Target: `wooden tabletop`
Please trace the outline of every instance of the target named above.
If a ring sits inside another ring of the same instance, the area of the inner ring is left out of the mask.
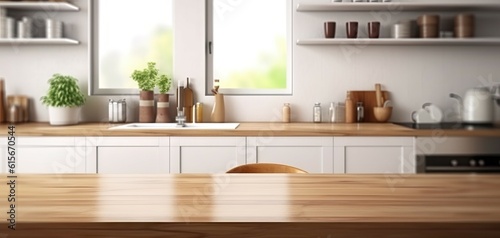
[[[341,222],[353,221],[360,222],[500,222],[500,175],[462,175],[458,176],[418,175],[404,175],[400,177],[381,175],[335,175],[237,174],[185,175],[20,175],[16,178],[19,222],[128,222],[132,221],[153,222],[230,222],[238,221],[251,222]],[[3,176],[1,180],[0,191],[6,196],[10,179]],[[8,207],[7,199],[0,199],[0,207],[4,208]],[[2,212],[2,223],[6,218],[6,213]]]
[[[98,237],[142,237],[129,234],[121,236],[112,236],[118,230],[123,233],[123,227],[158,231],[163,223],[165,232],[174,230],[184,235],[172,236],[162,232],[150,237],[235,237],[233,232],[254,231],[253,235],[239,237],[325,237],[328,231],[332,232],[336,229],[376,229],[375,234],[386,228],[391,232],[401,229],[403,233],[413,229],[441,229],[441,236],[426,236],[431,237],[452,237],[446,235],[474,234],[470,233],[450,232],[456,229],[481,230],[483,237],[494,237],[500,234],[500,176],[496,175],[356,175],[268,174],[233,174],[183,175],[20,175],[16,178],[0,178],[0,192],[4,197],[0,202],[2,210],[0,233],[17,234],[42,228],[68,229],[70,233],[81,235],[94,229],[99,232],[110,231],[109,236]],[[11,203],[7,200],[8,193],[16,195],[15,216],[18,227],[17,233],[7,230],[8,213]],[[256,231],[268,226],[281,227],[291,233],[286,236],[279,232],[274,236],[268,230],[267,236],[255,236]],[[188,236],[188,232],[203,232],[206,236]],[[65,237],[57,233],[42,233],[54,237]],[[322,233],[311,233],[310,229],[319,229]],[[210,224],[218,224],[215,230]],[[14,191],[10,185],[14,181]],[[334,236],[339,237],[357,237],[353,236]]]
[[[350,124],[314,123],[294,123],[263,122],[259,123],[241,123],[237,129],[233,130],[197,130],[193,129],[187,130],[178,129],[168,130],[140,130],[136,129],[132,130],[110,130],[109,128],[121,124],[97,123],[82,123],[78,125],[68,126],[51,126],[47,123],[29,123],[16,125],[16,132],[18,136],[264,136],[372,136],[434,136],[437,134],[448,136],[479,136],[500,137],[500,129],[482,130],[416,130],[389,123],[372,123]],[[0,128],[0,135],[7,135],[7,129],[8,125],[4,124]]]

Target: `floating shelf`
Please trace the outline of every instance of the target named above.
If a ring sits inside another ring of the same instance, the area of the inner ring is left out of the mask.
[[[483,46],[500,45],[500,38],[469,38],[465,39],[447,38],[423,39],[414,38],[412,39],[394,39],[390,38],[370,39],[339,39],[330,39],[318,38],[316,39],[302,39],[297,40],[297,45],[386,45],[390,46],[397,45],[416,45],[439,46]]]
[[[15,38],[17,39],[0,39],[0,44],[4,45],[8,44],[17,45],[76,45],[80,42],[72,39],[63,38],[59,39],[33,38],[27,39],[19,39]]]
[[[78,11],[81,9],[80,8],[72,4],[64,2],[0,2],[0,8],[14,9],[25,10],[33,10],[54,11]]]
[[[384,11],[382,10],[391,11],[480,11],[495,11],[500,10],[500,3],[412,3],[408,2],[370,3],[340,3],[318,4],[297,4],[297,11],[301,12],[314,11]]]

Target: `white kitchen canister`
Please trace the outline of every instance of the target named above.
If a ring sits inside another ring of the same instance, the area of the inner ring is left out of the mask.
[[[45,23],[46,25],[45,31],[46,33],[46,38],[53,39],[62,38],[63,34],[63,23],[60,21],[55,20],[51,19],[46,19]]]

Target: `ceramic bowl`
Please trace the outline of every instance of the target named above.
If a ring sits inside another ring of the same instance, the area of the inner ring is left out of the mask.
[[[375,119],[379,122],[388,122],[392,114],[393,107],[375,107],[373,108]]]

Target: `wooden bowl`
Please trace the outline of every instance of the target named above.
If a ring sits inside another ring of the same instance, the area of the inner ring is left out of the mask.
[[[379,122],[385,122],[389,121],[390,118],[392,113],[393,108],[391,107],[374,107],[373,110],[375,119]]]

